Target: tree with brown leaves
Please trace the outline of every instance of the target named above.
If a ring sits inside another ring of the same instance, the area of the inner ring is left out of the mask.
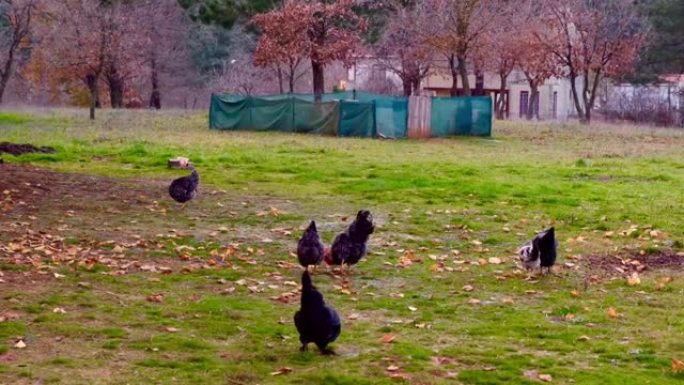
[[[253,20],[259,24],[266,25],[274,25],[284,18],[284,9],[290,14],[302,15],[298,19],[292,20],[293,24],[287,27],[283,37],[292,51],[288,53],[290,58],[305,57],[310,59],[313,78],[313,90],[316,101],[320,101],[325,88],[324,73],[325,67],[334,61],[341,61],[348,63],[352,60],[354,51],[359,47],[361,39],[360,35],[366,28],[366,19],[354,13],[355,0],[337,0],[333,2],[318,0],[288,0],[282,8],[256,16]],[[267,34],[266,30],[259,39],[263,47],[273,47],[272,42],[277,42],[280,38],[281,31],[277,28],[272,28]],[[274,64],[283,62],[283,56],[279,54],[270,61]],[[302,40],[295,45],[293,41],[294,36],[301,36]],[[265,64],[261,55],[258,62]],[[304,30],[306,34],[300,35]]]
[[[283,93],[281,80],[283,72],[287,80],[289,93],[293,93],[296,81],[304,75],[306,71],[301,68],[309,53],[308,26],[303,21],[308,19],[310,10],[305,6],[294,1],[288,1],[279,9],[257,15],[252,18],[252,23],[256,25],[261,32],[254,55],[254,62],[257,66],[274,68],[279,77],[279,84]]]
[[[498,9],[496,0],[426,0],[426,7],[429,11],[429,23],[425,24],[423,32],[426,43],[436,51],[442,53],[447,59],[453,79],[452,96],[456,95],[457,77],[461,78],[464,95],[471,96],[472,93],[468,77],[468,70],[467,65],[475,48],[481,41],[496,19],[494,16]]]

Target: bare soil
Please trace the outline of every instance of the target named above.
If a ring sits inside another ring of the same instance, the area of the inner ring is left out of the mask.
[[[17,144],[6,142],[2,142],[0,145],[0,153],[6,153],[11,154],[16,156],[21,155],[27,153],[36,153],[34,152],[43,153],[53,153],[55,152],[54,148],[45,146],[41,147],[37,147],[33,145],[29,144]]]
[[[591,271],[599,271],[608,275],[626,276],[635,272],[639,273],[647,271],[665,269],[680,270],[684,270],[684,257],[672,251],[663,251],[658,254],[642,254],[638,253],[629,255],[591,255],[585,258],[585,262]]]

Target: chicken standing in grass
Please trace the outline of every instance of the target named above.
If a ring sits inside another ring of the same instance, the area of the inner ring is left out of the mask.
[[[299,351],[306,351],[309,343],[315,343],[322,354],[334,354],[334,351],[328,348],[328,345],[337,339],[341,331],[341,321],[336,311],[325,304],[322,294],[313,285],[308,270],[303,272],[302,279],[301,305],[300,310],[295,313],[294,319],[295,325],[299,333],[302,345]]]
[[[555,231],[554,226],[548,229],[537,234],[533,239],[533,240],[525,244],[519,251],[519,257],[524,267],[528,270],[534,270],[539,269],[543,273],[545,267],[550,272],[552,267],[555,263],[557,256],[557,248],[558,244],[555,238]]]
[[[325,260],[328,265],[341,265],[345,264],[349,267],[357,263],[366,254],[368,237],[374,232],[374,226],[371,213],[367,210],[362,210],[357,213],[356,219],[351,224],[345,232],[336,236],[330,249],[325,255]]]
[[[304,268],[308,270],[309,266],[313,266],[314,269],[323,260],[324,250],[324,246],[320,239],[319,234],[318,234],[315,221],[311,221],[308,227],[303,234],[298,243],[297,252],[298,261]]]
[[[184,208],[186,203],[196,196],[199,183],[199,176],[197,171],[192,163],[188,162],[185,165],[186,168],[191,170],[191,174],[187,176],[181,177],[174,180],[169,187],[169,193],[174,200],[180,203],[183,203]]]

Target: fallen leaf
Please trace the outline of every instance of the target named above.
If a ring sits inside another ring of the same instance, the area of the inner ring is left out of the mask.
[[[634,272],[631,276],[627,278],[627,282],[629,286],[635,286],[640,284],[641,282],[639,276],[637,272]]]
[[[611,307],[609,307],[607,311],[607,315],[611,318],[618,318],[620,315],[615,308]]]
[[[553,379],[551,375],[547,374],[539,374],[538,379],[545,382],[551,382]]]
[[[66,314],[66,310],[62,308],[58,307],[53,309],[53,313]]]
[[[394,365],[389,365],[391,366],[388,366],[386,370],[390,372],[395,372],[399,370],[400,368],[398,366]]]
[[[681,361],[677,359],[672,359],[672,372],[674,373],[678,373],[684,370],[684,363]]]
[[[501,264],[502,262],[502,260],[500,258],[496,257],[492,257],[488,259],[488,262],[491,264]]]
[[[472,292],[474,289],[475,288],[471,285],[464,285],[462,289],[467,292]]]
[[[165,329],[167,332],[174,333],[179,331],[180,330],[174,327],[166,327]]]
[[[581,294],[580,294],[579,290],[575,289],[570,292],[573,297],[580,297]]]
[[[412,312],[414,312],[418,310],[417,308],[412,306],[408,306],[408,309]]]
[[[347,318],[351,320],[357,320],[359,318],[359,314],[357,313],[354,313],[350,314]]]
[[[565,321],[570,321],[574,320],[575,316],[574,314],[570,313],[567,314],[566,313],[564,317]]]
[[[396,335],[390,334],[386,334],[379,340],[383,343],[391,343],[396,339]]]
[[[475,305],[479,304],[482,302],[478,299],[473,298],[468,301],[468,304]]]
[[[282,368],[278,368],[276,371],[269,373],[273,376],[286,374],[292,372],[292,369],[288,367],[280,367]]]
[[[160,303],[163,301],[164,297],[164,295],[160,293],[158,294],[154,294],[147,297],[147,301],[154,303]]]
[[[585,335],[578,337],[577,341],[589,341],[591,338],[588,336]]]
[[[26,343],[22,340],[20,339],[19,341],[14,344],[14,347],[18,349],[23,349],[27,347]]]

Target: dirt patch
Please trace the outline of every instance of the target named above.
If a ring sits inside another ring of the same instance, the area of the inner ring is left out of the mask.
[[[16,156],[21,155],[27,153],[53,153],[55,152],[54,148],[45,146],[41,147],[37,147],[33,145],[29,144],[17,144],[6,142],[2,142],[0,145],[0,153],[6,153],[11,154]]]
[[[592,255],[584,258],[586,265],[593,271],[597,271],[609,275],[626,276],[635,272],[639,273],[650,270],[669,269],[684,270],[684,255],[669,251],[657,254],[614,255]]]

